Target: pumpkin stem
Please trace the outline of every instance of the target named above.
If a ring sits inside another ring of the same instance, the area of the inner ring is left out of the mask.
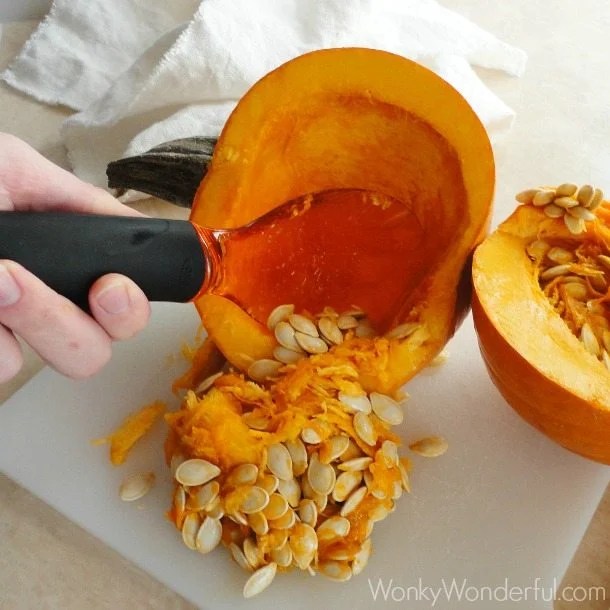
[[[217,138],[198,136],[170,141],[157,146],[139,155],[128,157],[109,163],[106,171],[109,187],[122,190],[133,189],[146,193],[183,207],[190,208],[197,189],[208,168]]]

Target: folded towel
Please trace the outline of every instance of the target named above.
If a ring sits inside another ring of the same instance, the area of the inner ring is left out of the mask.
[[[501,41],[463,17],[431,0],[171,0],[54,0],[50,13],[1,77],[12,86],[44,102],[66,105],[78,111],[66,120],[61,130],[75,174],[95,184],[106,186],[106,163],[126,155],[137,154],[167,140],[195,135],[217,135],[237,101],[257,79],[289,59],[317,48],[356,46],[378,48],[409,57],[437,72],[465,96],[492,136],[510,127],[515,113],[484,85],[471,66],[498,69],[519,77],[527,60],[524,52]]]

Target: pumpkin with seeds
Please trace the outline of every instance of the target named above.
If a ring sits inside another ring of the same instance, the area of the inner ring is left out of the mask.
[[[413,223],[413,256],[394,262],[408,273],[410,288],[397,299],[387,299],[387,279],[379,276],[373,255],[367,272],[374,290],[362,291],[362,303],[348,302],[341,290],[330,291],[324,303],[314,303],[303,290],[290,305],[272,300],[279,286],[291,277],[291,269],[268,285],[255,286],[274,302],[268,311],[246,311],[220,294],[201,295],[196,301],[208,338],[194,359],[192,368],[174,387],[188,390],[180,410],[165,417],[171,430],[166,444],[167,459],[174,469],[175,491],[169,515],[189,548],[204,553],[223,543],[238,564],[251,573],[243,592],[249,598],[269,585],[276,573],[298,568],[344,582],[364,569],[372,548],[371,535],[375,523],[387,517],[409,485],[409,459],[399,454],[400,438],[393,429],[404,421],[402,385],[436,358],[470,306],[470,255],[487,230],[494,184],[494,163],[488,138],[476,115],[460,95],[437,75],[404,58],[371,49],[336,49],[313,52],[290,61],[259,81],[240,101],[221,134],[207,172],[196,194],[192,219],[203,226],[229,228],[244,225],[286,201],[305,194],[331,189],[358,188],[391,197],[410,211]],[[447,445],[438,437],[413,449],[430,457],[443,453]],[[377,303],[390,301],[392,310],[381,317]],[[338,223],[335,239],[351,242]]]
[[[518,194],[516,199],[522,204],[475,252],[473,267],[474,288],[473,313],[482,354],[492,378],[509,404],[527,421],[559,444],[581,455],[610,465],[610,206],[599,189],[567,183],[555,188],[536,188]]]
[[[411,289],[394,302],[390,315],[380,319],[372,304],[383,296],[385,278],[378,278],[378,288],[363,295],[358,304],[370,314],[371,330],[359,329],[358,333],[381,334],[394,330],[381,376],[375,372],[366,379],[367,388],[391,393],[430,362],[443,349],[470,306],[470,255],[487,231],[495,180],[493,155],[485,129],[466,101],[436,74],[405,58],[372,49],[345,48],[316,51],[289,61],[257,82],[242,98],[226,124],[215,147],[213,157],[194,200],[192,220],[204,226],[230,228],[245,225],[278,205],[303,195],[330,189],[357,188],[381,193],[405,205],[413,215],[413,256],[395,263],[409,273]],[[249,361],[273,359],[271,333],[265,321],[276,302],[262,315],[252,316],[221,295],[205,295],[195,301],[210,339],[233,365],[244,371]],[[292,301],[299,311],[317,312],[324,303],[344,312],[352,306],[341,293],[327,296],[323,304]],[[299,340],[325,351],[324,344],[301,327],[293,339],[280,340],[281,348],[292,349]],[[349,316],[337,322],[340,328],[356,322]],[[350,241],[338,225],[335,239]],[[273,293],[277,288],[270,284],[256,289]]]

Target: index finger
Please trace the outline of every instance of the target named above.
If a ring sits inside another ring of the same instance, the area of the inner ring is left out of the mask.
[[[0,211],[65,211],[120,215],[140,215],[140,213],[124,205],[103,189],[84,182],[69,172],[52,163],[23,141],[9,134],[0,133]]]

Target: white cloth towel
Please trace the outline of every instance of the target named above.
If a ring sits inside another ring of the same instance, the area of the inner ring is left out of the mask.
[[[46,103],[67,105],[77,111],[64,122],[62,133],[75,174],[97,185],[106,186],[106,163],[127,155],[136,154],[167,140],[195,135],[217,136],[238,99],[256,80],[285,61],[313,49],[346,46],[372,47],[394,52],[425,64],[457,88],[470,103],[492,135],[511,127],[514,112],[484,85],[470,65],[502,70],[517,77],[525,70],[526,53],[501,41],[455,12],[448,10],[432,0],[170,0],[55,0],[49,13],[1,78],[12,86]]]

